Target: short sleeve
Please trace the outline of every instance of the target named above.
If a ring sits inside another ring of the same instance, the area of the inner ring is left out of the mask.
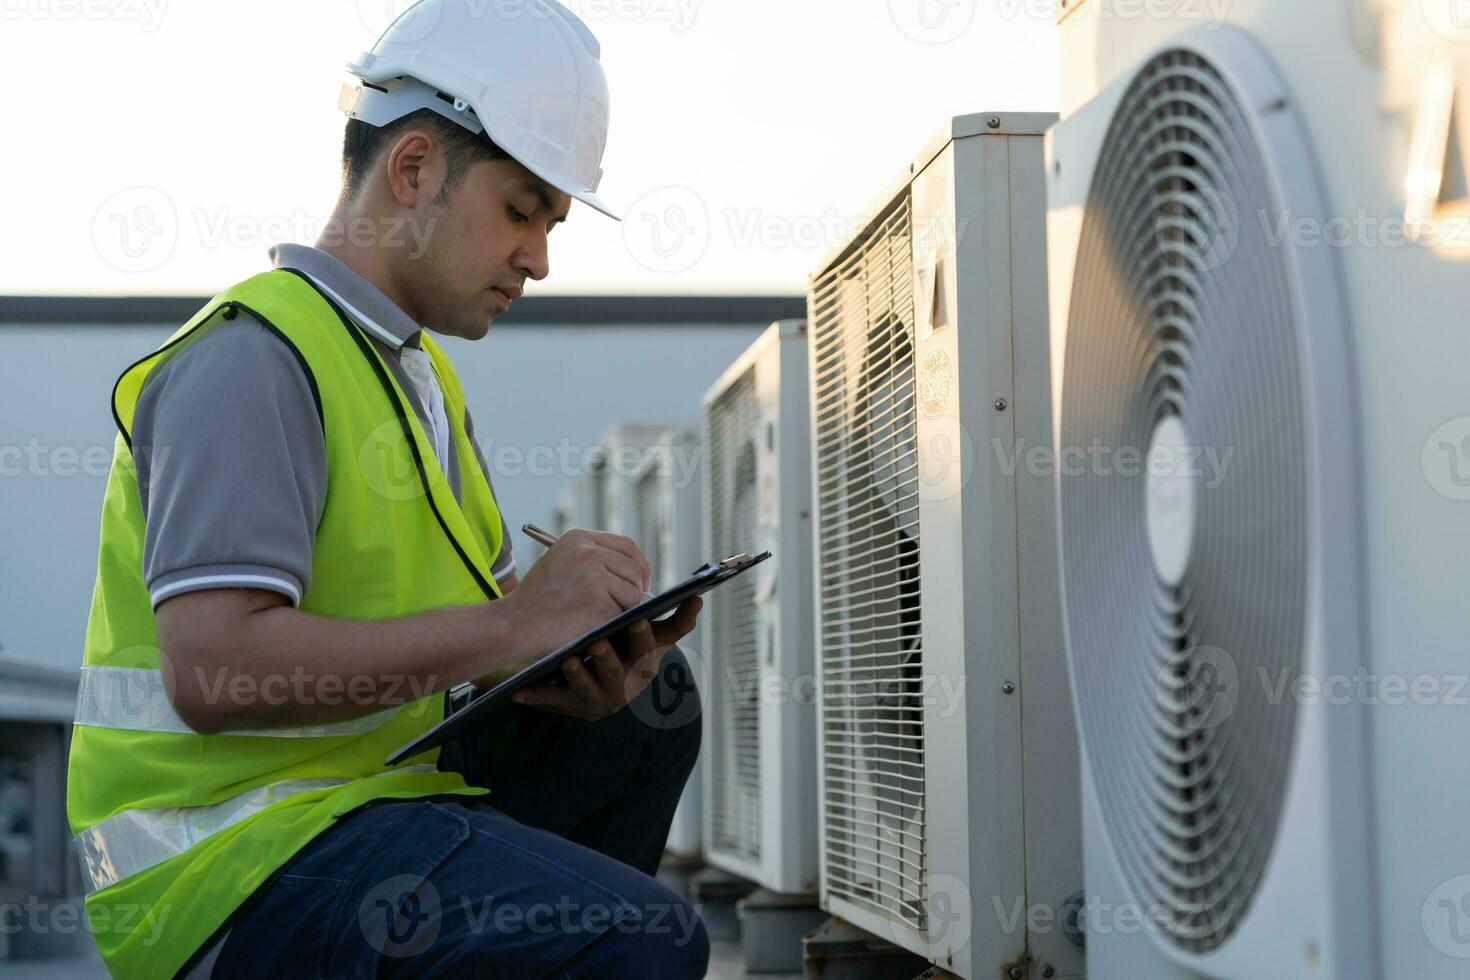
[[[205,332],[151,374],[140,393],[131,437],[146,525],[143,575],[155,607],[167,598],[191,591],[219,588],[258,588],[279,592],[298,605],[310,584],[314,539],[324,506],[327,481],[326,447],[318,405],[306,367],[284,340],[241,311],[232,321],[219,318],[200,328]]]

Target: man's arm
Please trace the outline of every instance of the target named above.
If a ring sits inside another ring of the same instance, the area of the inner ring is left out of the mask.
[[[215,589],[189,592],[164,601],[156,610],[161,655],[170,668],[172,702],[181,719],[194,730],[206,735],[237,730],[324,724],[368,714],[438,692],[464,680],[468,666],[510,648],[511,628],[504,609],[493,603],[436,611],[418,616],[377,622],[340,620],[297,611],[281,593],[252,589]]]
[[[647,562],[630,539],[595,532],[573,530],[536,563],[526,581],[503,599],[377,622],[329,618],[295,609],[284,595],[264,590],[220,589],[193,591],[165,600],[156,611],[162,655],[170,667],[173,706],[187,725],[202,733],[323,724],[355,718],[436,693],[521,658],[542,656],[640,601],[649,576]],[[609,712],[607,697],[624,688],[630,700],[649,680],[605,674],[606,690],[580,685],[589,704],[554,707],[597,718]],[[693,629],[694,604],[671,624],[659,624],[639,653],[670,645]]]

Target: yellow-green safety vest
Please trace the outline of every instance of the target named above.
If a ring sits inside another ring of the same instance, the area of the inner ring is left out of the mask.
[[[487,793],[435,768],[437,749],[390,769],[383,760],[444,717],[442,693],[351,721],[309,727],[200,735],[183,724],[167,699],[172,672],[158,647],[155,617],[142,573],[145,524],[129,437],[138,395],[148,375],[201,335],[202,328],[247,312],[290,347],[305,369],[320,411],[327,457],[328,491],[315,537],[311,581],[298,607],[320,615],[361,620],[385,619],[499,598],[490,566],[501,545],[501,520],[489,484],[477,465],[462,466],[461,500],[457,501],[407,397],[361,328],[301,273],[278,268],[222,292],[159,348],[121,374],[111,399],[119,432],[104,500],[96,583],[90,612],[68,774],[68,815],[88,886],[87,915],[103,958],[115,977],[159,977],[176,973],[250,895],[336,819],[373,799]],[[422,336],[439,379],[460,461],[476,459],[464,426],[464,397],[453,367],[435,343]],[[353,679],[342,678],[344,699]],[[265,685],[246,696],[266,696]]]

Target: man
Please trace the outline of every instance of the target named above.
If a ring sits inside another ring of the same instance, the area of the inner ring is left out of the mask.
[[[595,195],[606,132],[607,94],[595,39],[577,18],[551,0],[505,5],[425,0],[400,18],[354,67],[363,88],[347,97],[343,195],[320,247],[284,246],[272,252],[276,268],[225,291],[162,346],[121,375],[112,397],[120,435],[104,504],[99,562],[69,773],[69,813],[89,881],[88,909],[106,964],[116,976],[702,976],[708,941],[692,909],[652,879],[678,798],[698,752],[699,727],[648,685],[688,674],[675,642],[692,629],[700,604],[693,600],[666,623],[636,625],[622,657],[604,642],[587,665],[564,663],[564,685],[537,689],[466,739],[389,770],[383,759],[445,716],[448,689],[554,649],[642,598],[651,570],[633,541],[600,532],[570,531],[520,578],[455,370],[424,330],[477,340],[548,267],[547,238],[575,198],[607,212]]]

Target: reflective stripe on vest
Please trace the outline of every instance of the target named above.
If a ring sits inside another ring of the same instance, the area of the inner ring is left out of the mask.
[[[162,672],[156,669],[93,667],[83,666],[81,670],[77,707],[74,724],[135,731],[197,735],[177,714],[168,697]],[[224,735],[288,738],[321,738],[355,736],[370,732],[387,723],[399,708],[393,707],[365,716],[338,723],[284,728],[230,731]]]
[[[341,777],[284,781],[260,786],[217,804],[195,807],[126,810],[104,820],[74,837],[89,895],[180,855],[214,835],[294,795],[335,788],[355,781]],[[364,777],[369,779],[390,773],[439,771],[433,764],[416,764]]]

